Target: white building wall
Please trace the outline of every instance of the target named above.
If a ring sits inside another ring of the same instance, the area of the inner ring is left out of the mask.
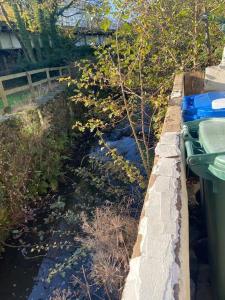
[[[5,50],[14,49],[21,49],[21,46],[19,42],[14,33],[6,32],[0,32],[0,48]]]

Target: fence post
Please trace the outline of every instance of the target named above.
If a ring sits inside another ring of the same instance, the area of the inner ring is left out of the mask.
[[[28,81],[29,89],[31,93],[31,97],[33,101],[35,98],[35,91],[33,86],[31,74],[28,72],[26,72]]]
[[[52,90],[52,87],[50,74],[49,70],[50,72],[49,68],[46,68],[46,71],[48,83],[49,90]]]
[[[4,88],[2,81],[0,81],[0,95],[2,99],[4,107],[8,107],[9,106],[8,101]]]
[[[62,76],[62,67],[59,68],[59,74],[61,78]]]
[[[71,77],[71,67],[69,65],[68,68],[67,67],[69,77]]]

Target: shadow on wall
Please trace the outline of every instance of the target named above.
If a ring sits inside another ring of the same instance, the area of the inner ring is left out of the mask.
[[[184,86],[185,96],[187,95],[198,94],[202,93],[204,90],[204,79],[205,75],[204,72],[197,71],[193,71],[195,72],[186,73],[184,78]]]

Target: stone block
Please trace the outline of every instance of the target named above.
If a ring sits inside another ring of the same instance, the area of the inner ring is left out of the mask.
[[[213,66],[206,68],[205,76],[204,89],[206,92],[209,91],[224,91],[225,89],[225,66],[220,65],[218,66]]]

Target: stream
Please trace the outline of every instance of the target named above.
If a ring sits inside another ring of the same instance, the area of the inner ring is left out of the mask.
[[[74,284],[71,279],[72,277],[83,264],[86,265],[90,263],[87,258],[83,258],[79,251],[79,245],[74,240],[74,236],[70,234],[59,234],[69,232],[70,226],[64,221],[57,223],[56,226],[56,233],[53,234],[50,244],[59,244],[59,247],[51,248],[48,250],[45,257],[41,257],[28,259],[23,255],[20,249],[6,247],[6,251],[2,255],[0,262],[0,299],[3,300],[27,300],[44,300],[51,299],[53,291],[58,289],[63,290],[74,289]],[[130,137],[130,133],[115,129],[107,138],[107,142],[110,147],[116,148],[119,154],[124,156],[128,160],[139,166],[141,165],[140,159],[134,139]],[[55,264],[62,263],[72,255],[71,254],[77,251],[78,261],[71,269],[67,269],[53,277],[50,283],[48,280],[49,272]],[[103,155],[99,146],[96,146],[88,151],[90,156]],[[64,193],[63,197],[69,205],[73,205],[73,194],[70,190],[68,193]],[[81,159],[87,149],[80,154],[79,159]],[[76,296],[79,300],[79,290],[78,288]],[[98,295],[95,299],[99,299]]]

